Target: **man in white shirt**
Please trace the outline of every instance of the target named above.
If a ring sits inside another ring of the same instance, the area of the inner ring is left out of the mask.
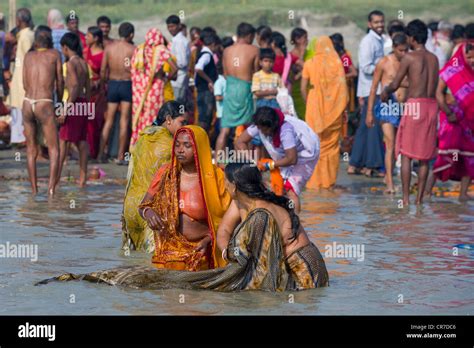
[[[368,95],[369,97],[374,72],[377,63],[384,55],[384,41],[382,37],[384,30],[384,14],[380,11],[375,10],[370,13],[368,17],[368,23],[369,31],[362,40],[359,47],[359,75],[357,91],[357,95],[359,98],[359,104],[362,108],[360,123],[355,135],[355,139],[350,158],[348,170],[348,174],[354,174],[360,172],[368,176],[372,176],[375,170],[384,166],[383,137],[381,128],[378,123],[370,129],[366,126],[365,122],[367,111]],[[380,85],[376,94],[380,96],[381,90]]]
[[[178,70],[176,81],[170,81],[174,92],[175,100],[182,103],[185,103],[186,92],[188,87],[188,70],[190,58],[190,47],[189,42],[183,34],[180,19],[177,15],[172,15],[167,18],[166,22],[168,30],[173,37],[171,43],[171,53],[176,57]]]

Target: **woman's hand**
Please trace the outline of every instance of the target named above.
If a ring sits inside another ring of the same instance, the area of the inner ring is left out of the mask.
[[[205,236],[194,250],[203,254],[207,251],[208,247],[211,242],[211,238],[210,236]]]
[[[162,231],[164,228],[164,226],[156,212],[154,211],[150,208],[145,208],[145,210],[143,214],[146,222],[147,222],[148,226],[153,230]]]

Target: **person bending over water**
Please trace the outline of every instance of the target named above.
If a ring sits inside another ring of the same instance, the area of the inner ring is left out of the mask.
[[[217,243],[228,263],[225,267],[194,272],[163,269],[147,266],[138,266],[124,267],[80,275],[66,274],[39,282],[37,285],[46,284],[52,281],[84,280],[140,289],[159,289],[170,288],[203,289],[223,291],[259,290],[271,291],[300,290],[328,286],[329,279],[325,263],[318,249],[309,240],[293,209],[289,208],[290,201],[286,197],[277,196],[265,189],[260,171],[252,164],[229,164],[225,170],[226,179],[225,186],[234,199],[224,217],[217,233]],[[167,202],[168,198],[164,197],[160,200]]]
[[[197,126],[186,126],[178,130],[174,138],[171,162],[161,167],[152,182],[139,208],[140,215],[145,219],[149,227],[154,230],[155,244],[155,250],[152,262],[159,268],[166,268],[195,271],[202,269],[210,269],[224,265],[220,252],[216,248],[216,230],[231,201],[229,193],[224,188],[224,174],[221,169],[212,164],[211,150],[208,137],[204,129]]]

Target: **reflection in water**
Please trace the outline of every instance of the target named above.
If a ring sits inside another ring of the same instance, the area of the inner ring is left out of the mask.
[[[64,186],[56,197],[49,199],[45,196],[31,197],[27,183],[0,183],[0,220],[2,224],[0,243],[38,244],[39,258],[35,264],[25,259],[0,259],[0,286],[1,314],[173,314],[177,315],[192,314],[271,314],[309,315],[320,314],[474,314],[474,250],[458,249],[458,253],[453,252],[453,246],[460,244],[474,244],[472,229],[474,220],[472,203],[462,204],[443,198],[434,198],[432,202],[419,209],[413,206],[398,208],[398,197],[387,196],[369,186],[375,182],[357,178],[332,192],[316,192],[307,191],[303,194],[301,219],[309,236],[324,255],[326,247],[333,245],[364,245],[363,262],[354,257],[324,257],[331,277],[330,287],[293,293],[271,293],[259,292],[223,293],[183,290],[140,291],[78,282],[58,283],[38,287],[32,286],[36,281],[66,272],[83,273],[126,265],[149,263],[149,255],[136,252],[126,258],[120,251],[121,234],[120,219],[123,191],[123,186],[97,185],[79,191],[76,186]],[[76,304],[70,304],[70,294],[75,294]],[[403,304],[396,301],[401,293],[404,299]]]

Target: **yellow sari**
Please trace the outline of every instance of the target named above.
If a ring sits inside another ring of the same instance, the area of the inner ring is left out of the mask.
[[[312,176],[305,186],[309,188],[329,188],[335,184],[339,167],[339,142],[342,130],[342,115],[349,101],[349,97],[343,65],[328,36],[324,36],[317,39],[314,57],[304,63],[303,78],[309,79],[312,87],[309,91],[306,108],[306,122],[318,135],[320,139],[320,156],[316,167]]]
[[[175,100],[173,88],[172,89],[171,81],[168,80],[165,84],[163,92],[164,96],[164,102]],[[168,61],[166,61],[163,66],[163,71],[166,73],[170,73],[171,69],[171,66]],[[172,55],[171,54],[171,58],[172,60],[176,65],[177,61],[176,56]]]
[[[208,225],[211,237],[211,247],[205,255],[194,251],[199,242],[191,242],[178,232],[179,222],[179,182],[181,167],[173,153],[170,163],[160,168],[149,188],[149,192],[156,192],[153,200],[143,203],[140,207],[150,207],[158,214],[165,226],[165,232],[154,233],[155,241],[155,250],[152,261],[158,268],[168,268],[193,271],[221,267],[226,264],[216,246],[216,232],[224,214],[230,205],[231,197],[225,189],[224,172],[212,163],[212,153],[207,133],[199,126],[190,125],[181,128],[175,135],[175,141],[179,134],[185,132],[191,137],[194,145],[195,161],[198,172],[208,219]]]
[[[148,226],[145,221],[138,213],[138,207],[142,200],[151,182],[159,168],[163,165],[170,162],[171,156],[173,139],[172,135],[165,127],[159,126],[149,126],[139,133],[140,136],[135,146],[132,150],[132,156],[129,165],[122,217],[122,249],[127,250],[132,249],[149,252],[153,252],[155,245],[153,237],[153,232]]]

